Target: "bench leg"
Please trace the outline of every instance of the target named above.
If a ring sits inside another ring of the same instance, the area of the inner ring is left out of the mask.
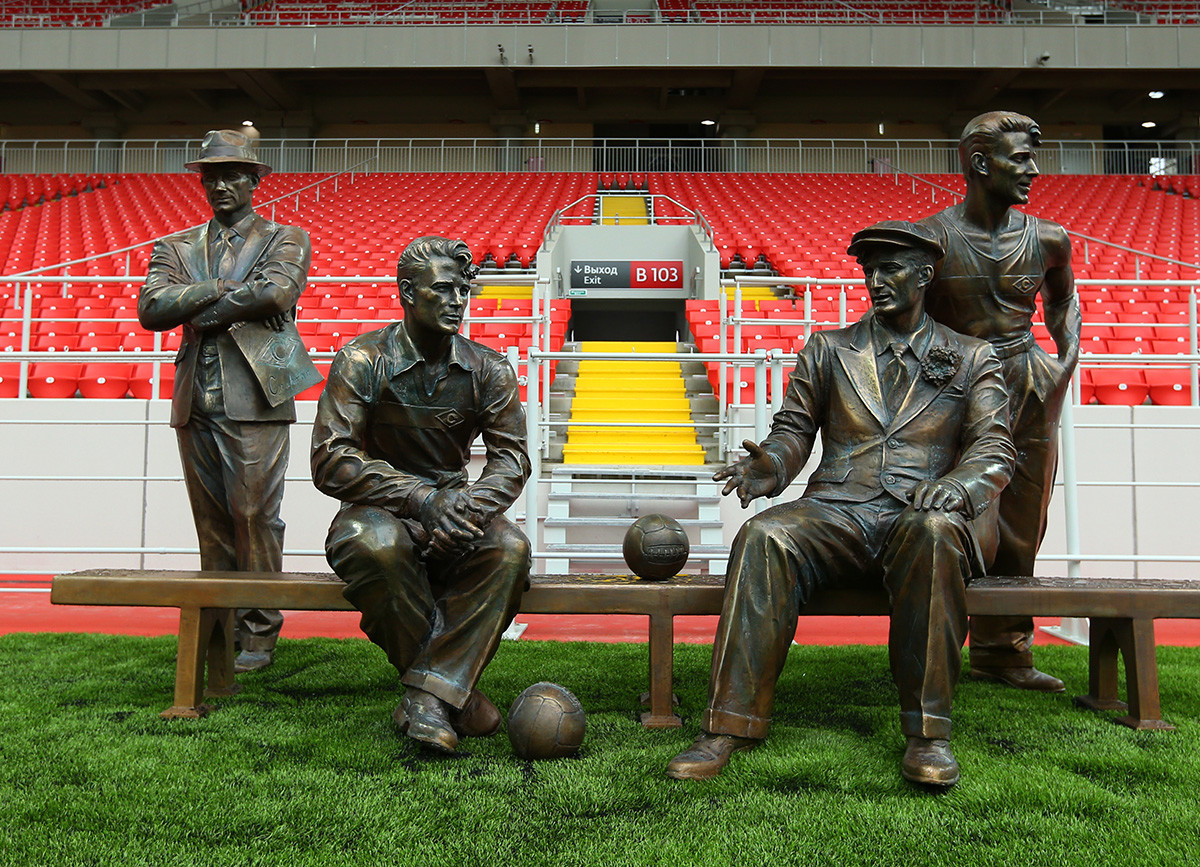
[[[200,718],[210,711],[211,707],[203,702],[203,684],[206,660],[209,664],[210,682],[214,671],[213,658],[221,655],[214,653],[218,644],[228,643],[228,663],[223,672],[217,672],[218,678],[225,678],[223,682],[212,685],[224,688],[225,692],[215,694],[232,695],[239,689],[238,685],[232,682],[232,611],[224,609],[181,608],[178,638],[174,704],[159,715],[165,718]]]
[[[234,661],[235,618],[236,612],[232,609],[203,609],[202,614],[212,617],[207,648],[207,687],[204,693],[205,697],[224,697],[234,695],[241,691],[241,686],[236,683],[233,669]]]
[[[1129,711],[1117,722],[1139,730],[1173,730],[1174,726],[1161,719],[1153,620],[1148,618],[1092,618],[1090,625],[1089,652],[1089,695],[1078,697],[1076,702],[1092,709]],[[1118,652],[1123,659],[1125,666],[1127,703],[1118,699]]]
[[[649,662],[650,692],[642,697],[643,704],[649,699],[650,710],[640,716],[644,727],[654,729],[681,727],[682,721],[673,709],[675,698],[672,691],[673,667],[673,616],[669,611],[650,614],[649,645]]]

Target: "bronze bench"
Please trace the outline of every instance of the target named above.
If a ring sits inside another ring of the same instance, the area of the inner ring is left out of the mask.
[[[93,570],[54,576],[51,601],[57,604],[120,605],[174,607],[181,609],[174,705],[161,713],[165,717],[199,717],[209,710],[202,698],[233,695],[240,689],[233,678],[232,608],[275,607],[287,610],[353,610],[341,595],[343,583],[329,573],[236,573],[134,570]],[[974,581],[968,589],[968,610],[973,614],[1022,614],[1090,618],[1089,693],[1076,701],[1094,709],[1127,711],[1119,721],[1137,729],[1172,729],[1161,717],[1153,626],[1154,618],[1200,618],[1200,581],[1159,579],[1053,578],[989,577]],[[523,598],[521,612],[544,614],[640,614],[649,616],[649,711],[641,716],[647,728],[679,727],[680,721],[673,709],[673,619],[676,615],[719,614],[724,582],[716,576],[681,576],[665,582],[647,582],[628,576],[592,575],[538,575]],[[871,589],[840,589],[824,592],[803,609],[801,615],[887,615],[886,597]],[[1118,655],[1124,658],[1127,702],[1119,700]]]

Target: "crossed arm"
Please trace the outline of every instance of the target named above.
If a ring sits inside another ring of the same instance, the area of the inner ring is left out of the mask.
[[[243,282],[214,278],[197,281],[184,262],[181,244],[169,238],[156,242],[150,260],[146,282],[138,298],[138,319],[146,329],[162,331],[186,324],[200,331],[218,330],[243,321],[261,321],[279,331],[291,316],[291,312],[305,287],[311,258],[311,244],[306,233],[297,227],[281,226]]]

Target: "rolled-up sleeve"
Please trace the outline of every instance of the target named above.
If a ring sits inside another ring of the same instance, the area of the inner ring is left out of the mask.
[[[516,500],[531,472],[531,468],[526,445],[526,417],[520,402],[515,373],[507,361],[500,360],[484,365],[480,391],[483,401],[480,413],[480,425],[486,450],[486,464],[479,477],[468,489],[474,499],[497,513],[503,512]]]

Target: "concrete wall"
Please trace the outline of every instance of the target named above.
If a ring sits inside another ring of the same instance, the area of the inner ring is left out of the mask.
[[[1060,69],[1172,69],[1190,65],[1200,53],[1200,28],[1161,25],[1156,27],[1001,25],[997,26],[805,25],[592,25],[557,25],[193,28],[10,30],[0,32],[0,69],[69,71],[348,68],[439,68],[496,66],[502,62],[497,45],[516,63],[533,45],[537,67],[730,68],[781,65],[803,68],[888,67],[973,68],[1031,68],[1046,54],[1047,64]]]

